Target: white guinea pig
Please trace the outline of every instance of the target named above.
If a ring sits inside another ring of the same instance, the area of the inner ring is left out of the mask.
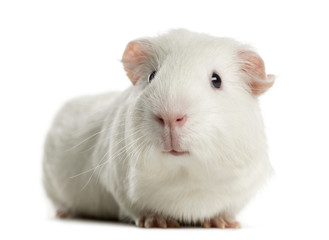
[[[263,60],[248,46],[226,38],[219,38],[182,30],[174,30],[158,37],[141,39],[128,43],[122,59],[125,70],[133,85],[122,93],[109,93],[104,95],[83,97],[68,102],[58,114],[48,135],[45,146],[45,155],[43,164],[44,176],[44,184],[47,194],[54,204],[60,217],[71,215],[135,222],[139,227],[177,227],[181,225],[200,225],[204,227],[231,228],[240,227],[235,217],[271,174],[273,170],[268,160],[266,140],[263,123],[257,98],[274,84],[274,76],[266,75]]]

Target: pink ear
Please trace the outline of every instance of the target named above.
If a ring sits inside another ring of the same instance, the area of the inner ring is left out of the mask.
[[[253,94],[257,96],[261,95],[262,94],[268,90],[274,84],[275,76],[273,75],[266,75],[264,62],[263,61],[259,55],[252,51],[241,51],[240,53],[239,51],[239,56],[242,60],[241,70],[247,74],[248,76],[248,83],[250,87]]]
[[[129,42],[126,48],[122,57],[122,61],[124,66],[125,72],[126,70],[127,75],[133,84],[134,85],[136,84],[138,80],[141,76],[139,69],[145,58],[147,56],[145,47],[143,42],[141,41],[131,41],[133,42]]]

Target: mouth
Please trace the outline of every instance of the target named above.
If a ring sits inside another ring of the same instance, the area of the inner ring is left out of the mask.
[[[177,151],[173,149],[169,151],[164,152],[171,155],[176,156],[188,155],[190,153],[187,151]]]

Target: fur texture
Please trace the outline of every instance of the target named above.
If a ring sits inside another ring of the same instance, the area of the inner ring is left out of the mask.
[[[273,76],[266,76],[263,61],[250,47],[239,43],[231,39],[218,38],[182,30],[174,30],[154,38],[140,39],[129,43],[123,57],[123,63],[129,77],[134,85],[122,93],[111,93],[99,96],[84,97],[68,102],[58,114],[50,131],[45,145],[44,172],[44,185],[48,195],[58,210],[69,211],[74,214],[98,218],[116,218],[138,222],[142,218],[149,215],[159,215],[187,224],[203,222],[216,216],[221,216],[226,219],[233,219],[260,187],[272,171],[266,151],[266,139],[257,97],[271,87],[274,80]],[[188,117],[184,126],[176,130],[180,145],[188,154],[176,156],[164,152],[163,131],[155,116],[165,113],[183,113]],[[218,73],[222,80],[221,89],[216,89],[211,86],[211,77],[213,72]],[[147,78],[155,70],[155,78],[149,84]]]

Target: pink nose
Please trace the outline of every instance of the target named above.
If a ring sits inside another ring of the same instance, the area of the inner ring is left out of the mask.
[[[174,115],[169,115],[162,117],[164,116],[158,115],[157,118],[158,122],[163,126],[169,126],[171,128],[177,127],[181,127],[185,124],[186,120],[186,115],[181,114],[178,114]]]

